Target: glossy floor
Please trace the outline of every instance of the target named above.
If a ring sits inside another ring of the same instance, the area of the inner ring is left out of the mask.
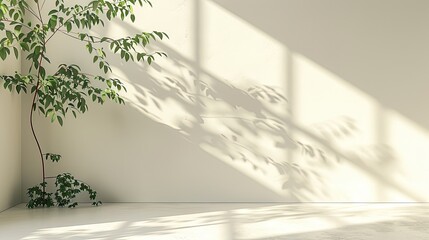
[[[368,239],[399,240],[429,239],[429,204],[336,204],[332,203],[318,204],[207,204],[153,203],[123,203],[119,204],[105,204],[100,207],[81,206],[75,209],[59,208],[29,210],[22,204],[0,213],[0,239],[4,240],[23,239],[27,240],[34,239],[117,239],[132,240],[136,239],[153,240],[177,239],[186,240],[209,240],[250,239],[254,240],[271,239],[285,239],[302,240],[307,239],[328,240],[364,240]]]

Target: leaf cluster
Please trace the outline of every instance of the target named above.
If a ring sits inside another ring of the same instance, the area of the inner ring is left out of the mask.
[[[62,157],[61,155],[57,154],[50,153],[46,153],[45,155],[44,153],[45,159],[46,160],[50,159],[53,162],[59,162]]]
[[[54,206],[74,208],[74,207],[78,206],[78,203],[73,201],[79,193],[83,192],[87,192],[91,201],[92,199],[92,205],[97,206],[101,205],[103,202],[96,200],[97,192],[92,189],[89,185],[81,181],[76,179],[69,173],[64,173],[57,176],[56,177],[55,185],[57,189],[54,194],[49,192],[44,191],[43,188],[47,186],[47,182],[46,181],[28,189],[27,194],[30,199],[26,206],[29,208],[46,207],[50,207]]]
[[[43,182],[33,187],[29,188],[28,187],[27,194],[30,199],[26,206],[29,208],[44,207],[49,207],[56,206],[52,197],[52,193],[47,193],[47,192],[43,190],[47,185],[47,182]]]
[[[87,192],[89,196],[89,199],[93,201],[91,205],[97,206],[101,204],[101,201],[96,201],[97,192],[92,189],[89,185],[81,181],[76,179],[69,173],[63,173],[56,177],[55,185],[57,189],[54,196],[56,203],[59,207],[63,207],[67,206],[70,208],[76,207],[79,204],[76,202],[72,202],[76,195],[82,192]]]
[[[5,37],[0,39],[0,59],[5,60],[13,53],[17,59],[20,53],[30,62],[31,66],[26,74],[1,75],[2,86],[10,91],[36,94],[35,101],[32,107],[34,111],[38,111],[53,122],[57,121],[61,126],[68,112],[75,117],[80,113],[85,113],[88,109],[88,100],[102,104],[108,99],[121,104],[126,103],[119,93],[122,90],[126,90],[122,81],[116,78],[110,78],[103,75],[113,71],[107,58],[106,48],[125,61],[144,62],[150,64],[155,60],[155,56],[168,56],[162,52],[149,52],[145,49],[151,41],[162,40],[169,37],[166,33],[157,31],[140,33],[116,39],[105,36],[90,35],[87,31],[98,25],[104,26],[105,22],[118,18],[122,20],[129,19],[135,22],[134,6],[151,5],[149,0],[95,0],[85,4],[66,5],[66,0],[56,0],[54,6],[45,16],[41,13],[44,3],[34,0],[37,9],[31,6],[28,1],[6,0],[0,0],[0,31],[5,32]],[[45,66],[51,63],[51,58],[47,53],[48,42],[55,34],[64,34],[71,38],[84,43],[89,56],[100,70],[99,74],[83,73],[79,65],[73,64],[60,64],[55,71],[49,72]],[[33,20],[27,20],[26,15],[33,15]]]
[[[121,104],[126,103],[119,93],[126,88],[120,79],[108,77],[112,70],[108,60],[106,50],[117,55],[126,62],[144,62],[150,64],[155,60],[155,56],[168,56],[162,52],[149,52],[146,48],[154,41],[168,38],[167,33],[156,31],[138,33],[134,35],[115,39],[107,36],[98,36],[89,34],[90,30],[97,26],[104,26],[106,21],[111,21],[115,19],[135,21],[134,6],[152,5],[149,0],[94,0],[70,5],[64,0],[55,0],[50,9],[43,9],[47,0],[0,0],[0,33],[4,33],[0,39],[0,60],[6,60],[13,55],[18,59],[20,55],[30,63],[29,69],[20,73],[0,76],[1,86],[10,91],[14,91],[18,93],[31,93],[33,97],[30,118],[32,124],[32,114],[35,110],[49,119],[62,125],[65,117],[70,113],[75,117],[80,113],[88,112],[88,102],[92,101],[101,104],[108,100]],[[46,179],[54,177],[44,177],[43,182],[28,189],[27,193],[30,199],[27,205],[29,208],[59,206],[75,207],[77,203],[72,201],[78,193],[87,192],[94,205],[98,205],[102,203],[96,200],[97,192],[84,182],[76,179],[69,173],[63,173],[55,177],[56,193],[50,193],[45,190],[47,185]],[[79,65],[62,63],[55,68],[45,66],[51,63],[51,57],[48,53],[48,43],[56,34],[62,34],[82,43],[85,47],[93,64],[99,68],[96,73],[84,73]],[[42,149],[38,143],[42,163],[48,159],[55,163],[61,159],[61,155],[49,153],[42,154]],[[36,141],[38,137],[34,134]]]
[[[54,206],[74,208],[79,204],[73,201],[79,193],[83,192],[87,192],[91,201],[92,201],[92,205],[97,206],[101,205],[103,202],[96,200],[97,196],[97,192],[94,190],[87,184],[77,179],[69,173],[63,173],[55,176],[55,182],[56,190],[54,193],[48,192],[45,190],[47,186],[47,182],[45,181],[35,186],[28,189],[27,194],[30,200],[27,204],[27,208],[46,207],[50,207]],[[62,157],[61,155],[52,153],[45,153],[44,156],[45,160],[50,160],[53,162],[59,162]]]

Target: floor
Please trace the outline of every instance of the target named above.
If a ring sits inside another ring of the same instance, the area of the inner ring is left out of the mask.
[[[311,239],[324,240],[365,240],[369,239],[400,240],[429,239],[429,204],[335,204],[331,203],[321,204],[207,204],[153,203],[126,203],[122,204],[105,204],[100,207],[92,207],[87,204],[74,209],[61,208],[41,209],[28,209],[22,204],[0,213],[0,239],[5,240],[21,239],[25,240],[46,239],[114,239],[133,240],[137,239],[152,240],[178,239],[183,240],[216,240],[245,239],[249,240],[280,239],[307,240]]]

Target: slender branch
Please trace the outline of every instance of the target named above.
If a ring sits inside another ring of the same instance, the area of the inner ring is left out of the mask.
[[[46,0],[44,0],[42,4],[41,8],[42,10],[46,2]]]
[[[41,17],[40,19],[38,15],[37,17],[37,15],[33,9],[29,6],[24,8],[29,12],[40,21],[41,21]]]
[[[39,20],[41,21],[42,25],[44,25],[43,18],[42,17],[40,5],[38,0],[36,3],[37,3],[38,12],[39,16]]]
[[[42,175],[43,183],[45,180],[45,167],[43,157],[43,151],[42,151],[40,143],[36,134],[35,131],[33,123],[33,114],[34,110],[33,109],[36,101],[37,93],[40,87],[40,71],[39,71],[37,84],[36,85],[36,89],[33,95],[32,106],[31,104],[30,115],[30,125],[32,133],[33,136],[36,142],[40,156],[42,164]],[[43,186],[43,192],[45,192],[45,186]],[[41,58],[40,61],[41,63]]]
[[[14,23],[18,23],[16,22],[18,21],[14,21],[9,19],[0,19],[0,22],[5,22]],[[19,23],[23,25],[21,26],[28,28],[30,30],[31,30],[33,29],[23,23],[18,22]]]
[[[83,39],[83,40],[76,36],[74,36],[68,32],[64,30],[60,30],[58,31],[72,38],[77,40],[82,41],[89,43],[95,44],[100,43],[102,43],[101,38],[96,36],[90,36],[97,39],[101,39],[98,41],[92,41]],[[115,41],[122,40],[120,39],[116,39],[107,38],[107,40],[103,42],[110,43],[111,43]],[[144,46],[141,45],[144,52],[149,55],[149,53]],[[134,46],[132,46],[134,52],[137,52]],[[70,32],[74,34],[80,34],[75,32],[74,32]],[[120,47],[121,50],[125,49],[122,47]]]
[[[43,156],[43,152],[39,141],[34,129],[33,120],[33,114],[34,110],[33,109],[36,103],[36,99],[38,95],[38,91],[41,86],[40,84],[41,82],[41,72],[43,56],[43,51],[40,55],[39,60],[39,65],[38,63],[39,68],[37,74],[37,80],[36,89],[34,93],[30,112],[30,125],[32,133],[37,145],[39,152],[41,160],[42,170],[42,177],[43,181],[42,182],[44,183],[46,178],[45,171],[45,164]],[[39,2],[37,2],[38,11],[41,23],[44,25],[42,16],[41,14]],[[46,191],[46,188],[44,184],[43,189],[43,198]],[[43,42],[43,48],[41,49],[45,49],[46,42],[47,41]]]
[[[80,11],[74,14],[73,14],[55,29],[51,36],[50,35],[46,41],[47,42],[64,26],[64,24],[73,18],[73,16],[79,15],[85,11],[89,9],[90,6],[88,5]]]
[[[58,30],[62,33],[72,38],[89,43],[95,44],[100,43],[104,43],[100,40],[103,38],[95,36],[89,36],[94,38],[96,39],[100,39],[97,41],[92,41],[84,39],[81,39],[78,37],[71,34],[75,34],[77,35],[80,33],[74,32],[68,32],[64,30]],[[112,41],[118,41],[110,38],[106,38],[108,39],[103,42],[110,43],[114,42]]]
[[[69,36],[79,40],[81,39],[76,36],[71,35],[73,34],[79,35],[81,33],[77,32],[72,32],[74,31],[68,32],[64,30],[61,30],[59,31],[67,35],[68,34]],[[88,36],[99,40],[100,41],[93,41],[85,40],[85,41],[93,43],[101,43],[101,39],[103,38],[96,36],[92,35],[88,35]],[[107,39],[107,40],[111,40],[114,41],[114,39],[108,38]],[[109,42],[110,41],[106,41],[104,42],[111,43],[111,41]]]
[[[62,25],[55,30],[54,31],[51,36],[50,35],[46,41],[47,42],[57,33],[60,28],[60,27],[64,26]]]
[[[70,37],[75,39],[83,41],[81,39],[76,36],[73,35],[64,30],[62,30],[58,31]],[[87,42],[89,42],[88,40]]]

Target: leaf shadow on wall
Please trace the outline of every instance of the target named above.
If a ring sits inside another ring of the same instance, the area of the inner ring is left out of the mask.
[[[429,129],[429,115],[414,106],[427,101],[427,91],[429,83],[423,76],[427,76],[429,72],[427,66],[429,49],[426,44],[429,40],[429,36],[426,24],[429,18],[426,10],[429,5],[423,2],[416,4],[407,4],[402,1],[382,1],[370,3],[357,1],[352,3],[339,0],[330,0],[326,2],[316,2],[311,0],[295,1],[272,0],[267,3],[256,0],[245,1],[247,6],[243,8],[242,1],[214,0],[207,0],[218,6],[272,37],[283,44],[313,61],[374,98],[384,107],[396,110],[425,129]],[[258,9],[259,14],[254,14],[253,9]],[[364,18],[361,13],[366,13]]]
[[[156,122],[163,124],[169,130],[160,134],[156,129],[149,134],[164,136],[170,140],[157,146],[151,142],[153,148],[165,147],[169,148],[184,140],[193,146],[184,148],[193,152],[175,151],[177,160],[156,151],[152,154],[144,153],[145,158],[152,159],[163,158],[176,163],[166,161],[164,169],[167,175],[172,173],[174,167],[181,172],[176,180],[180,182],[180,175],[185,173],[188,167],[198,169],[198,167],[188,165],[177,167],[177,162],[186,157],[193,158],[195,153],[202,158],[214,159],[245,167],[239,170],[245,172],[250,169],[262,178],[270,179],[273,175],[273,168],[278,182],[272,183],[277,191],[272,191],[276,197],[262,197],[261,199],[270,199],[285,201],[310,201],[316,199],[331,199],[336,197],[323,189],[324,180],[320,172],[327,171],[332,167],[349,162],[369,174],[382,184],[387,185],[414,199],[420,199],[408,191],[391,183],[389,177],[379,175],[376,170],[379,166],[377,160],[380,155],[368,154],[383,148],[379,146],[363,146],[359,149],[360,155],[345,153],[335,147],[332,141],[352,137],[357,128],[353,120],[347,117],[340,117],[328,123],[322,123],[315,132],[292,121],[287,114],[275,112],[271,107],[276,106],[287,110],[288,99],[280,90],[268,85],[254,85],[243,89],[234,85],[231,81],[219,79],[212,75],[199,69],[198,64],[191,61],[166,45],[157,44],[170,55],[168,60],[176,69],[170,71],[155,63],[151,67],[154,71],[148,71],[148,67],[134,64],[124,65],[118,60],[112,62],[112,66],[117,66],[133,88],[133,99],[128,103],[134,108]],[[288,133],[291,129],[312,139],[311,143],[305,143],[291,137]],[[393,151],[386,146],[383,157],[388,161],[395,160]],[[126,118],[135,120],[125,125],[139,126],[139,118],[133,114]],[[128,141],[139,143],[143,137],[134,132]],[[201,187],[202,191],[207,192],[220,186],[215,184],[211,186]],[[287,157],[287,152],[298,152],[292,160]],[[242,174],[247,179],[251,179],[250,184],[254,184],[257,180],[252,179],[252,175]],[[142,128],[142,135],[147,135],[147,121]],[[137,30],[128,25],[121,26],[131,32]],[[151,128],[157,129],[161,127],[155,123]],[[264,145],[257,141],[264,137]],[[204,81],[197,78],[204,74]],[[271,156],[276,151],[281,154]],[[203,174],[195,177],[203,179]],[[229,179],[236,182],[236,177]],[[134,77],[141,76],[139,80]]]
[[[198,199],[208,199],[219,200],[219,192],[231,194],[226,200],[247,201],[245,196],[256,196],[251,201],[271,200],[278,201],[311,201],[315,199],[335,199],[331,192],[326,191],[323,172],[348,164],[365,173],[381,186],[380,192],[387,188],[392,189],[416,201],[423,199],[393,180],[400,173],[380,174],[379,167],[395,164],[396,158],[394,151],[387,145],[360,146],[353,152],[345,152],[337,147],[335,143],[344,139],[353,137],[353,129],[358,128],[351,118],[342,116],[316,129],[295,123],[288,114],[288,100],[282,89],[267,85],[241,86],[234,84],[234,79],[221,79],[201,69],[200,64],[189,59],[166,45],[159,43],[159,48],[167,52],[171,58],[160,62],[174,65],[174,70],[155,63],[150,68],[135,64],[125,65],[115,57],[111,64],[122,71],[120,76],[130,80],[129,108],[114,107],[111,112],[93,111],[99,115],[113,120],[107,127],[93,121],[94,135],[104,127],[110,128],[105,138],[114,139],[99,147],[113,150],[103,155],[116,171],[111,172],[111,179],[105,179],[110,187],[101,186],[101,192],[108,192],[109,199],[114,200],[124,189],[114,181],[115,177],[130,183],[130,187],[142,190],[137,196],[129,195],[130,199],[140,200],[142,195],[155,196],[154,201],[171,198],[177,201],[188,201],[184,196],[199,193]],[[266,24],[255,16],[248,21],[277,38],[279,30],[272,32]],[[127,24],[116,23],[130,33],[140,30]],[[291,46],[303,51],[302,46],[313,46],[291,41]],[[304,136],[309,142],[291,137],[290,131]],[[215,1],[236,12],[234,6],[227,5],[225,1]],[[154,183],[160,187],[158,191],[148,190]],[[175,192],[165,193],[162,189],[171,189],[174,185]],[[280,39],[286,46],[290,39]],[[116,159],[121,159],[121,163],[112,163]],[[244,13],[239,12],[240,16],[248,19]],[[113,186],[116,192],[108,189]],[[278,1],[272,4],[284,4]],[[100,156],[91,156],[94,160]],[[115,149],[120,144],[121,149]]]
[[[245,8],[242,1],[209,0],[204,2],[220,7],[224,11],[273,38],[298,55],[303,56],[329,72],[339,77],[341,82],[360,91],[373,101],[374,107],[378,108],[372,121],[376,127],[371,134],[377,137],[376,144],[365,146],[357,146],[349,152],[343,152],[337,148],[337,155],[342,155],[347,161],[370,177],[377,186],[377,199],[388,199],[383,192],[395,192],[415,201],[426,201],[424,196],[413,188],[414,183],[406,183],[403,163],[420,165],[426,170],[426,164],[414,155],[403,157],[411,152],[404,153],[403,144],[397,144],[399,136],[397,132],[401,126],[395,126],[395,117],[385,115],[386,112],[397,113],[408,121],[422,133],[429,128],[429,115],[417,107],[423,102],[427,102],[427,91],[429,83],[424,77],[429,74],[427,66],[429,49],[427,43],[429,36],[425,23],[428,19],[426,11],[428,4],[405,4],[400,1],[381,1],[376,3],[354,2],[353,3],[335,0],[326,2],[273,0],[268,3],[255,0],[245,1]],[[394,141],[402,157],[408,159],[399,159],[398,154],[388,145]],[[330,138],[322,137],[331,147],[335,147]],[[418,174],[424,177],[424,169],[420,172],[412,173],[407,172],[408,176]],[[254,9],[258,9],[258,14],[254,14]],[[414,151],[412,145],[408,151]]]

